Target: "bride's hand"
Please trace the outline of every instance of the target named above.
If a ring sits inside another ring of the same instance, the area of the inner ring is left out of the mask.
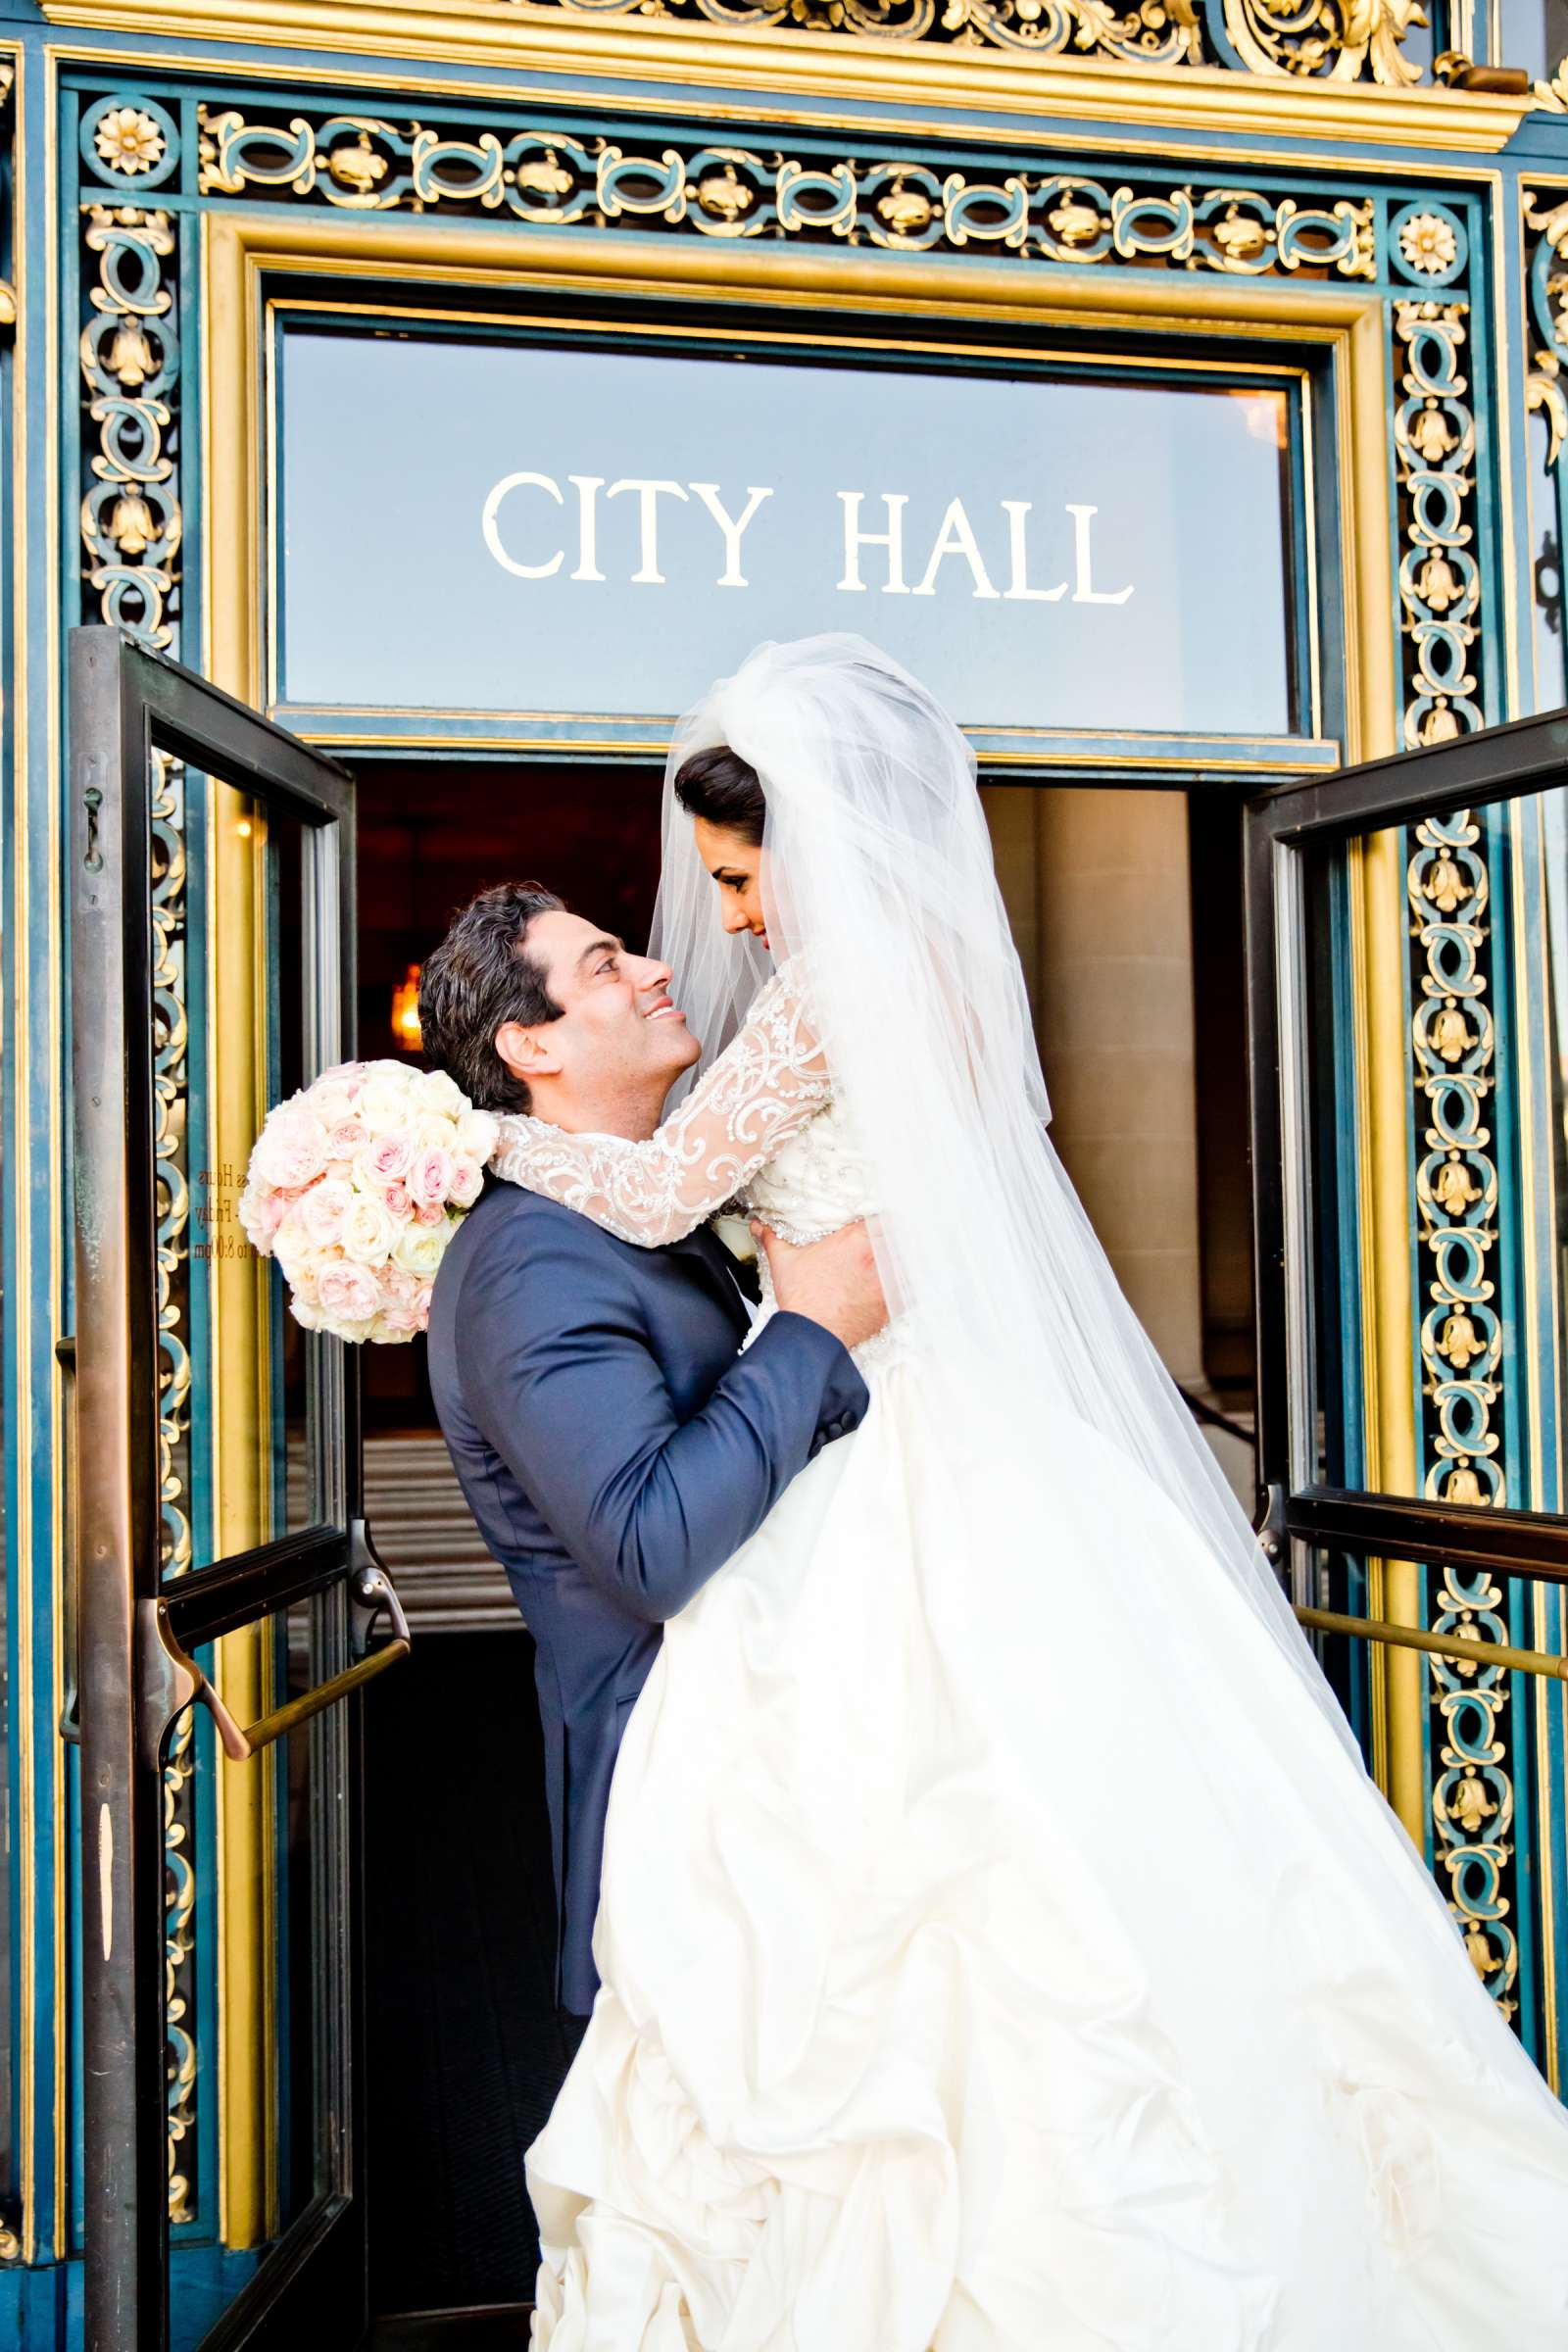
[[[775,1297],[781,1310],[802,1314],[834,1334],[848,1349],[856,1348],[884,1328],[889,1315],[866,1224],[858,1221],[817,1242],[798,1248],[786,1243],[760,1220],[753,1220],[752,1231],[767,1254]]]

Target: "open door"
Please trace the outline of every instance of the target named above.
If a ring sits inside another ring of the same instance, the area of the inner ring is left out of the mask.
[[[71,883],[75,1186],[76,1666],[79,1717],[86,2345],[94,2352],[302,2342],[354,2346],[367,2326],[364,2206],[358,2160],[358,1690],[407,1649],[402,1612],[362,1524],[355,1371],[338,1342],[304,1333],[284,1314],[276,1268],[250,1252],[232,1212],[250,1145],[270,1104],[352,1052],[353,784],[344,771],[184,670],[97,626],[74,632],[71,651]]]
[[[1568,713],[1559,711],[1259,796],[1248,808],[1248,945],[1259,1334],[1259,1460],[1268,1533],[1388,1793],[1438,1876],[1483,1981],[1559,2086],[1564,2029],[1563,1670],[1568,1546],[1563,1304],[1568,1220],[1564,1168],[1568,1022]]]

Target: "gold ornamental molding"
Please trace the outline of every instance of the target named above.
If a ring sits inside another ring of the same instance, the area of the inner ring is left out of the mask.
[[[825,102],[992,113],[1037,119],[1415,149],[1446,155],[1498,153],[1536,103],[1530,92],[1514,95],[1351,79],[1341,69],[1361,69],[1363,50],[1346,47],[1335,72],[1240,71],[1189,63],[1144,63],[1138,56],[1076,57],[1012,46],[986,46],[802,26],[734,26],[529,5],[523,0],[283,0],[265,8],[255,0],[42,0],[43,16],[54,24],[340,55],[369,56],[602,81],[658,82]]]

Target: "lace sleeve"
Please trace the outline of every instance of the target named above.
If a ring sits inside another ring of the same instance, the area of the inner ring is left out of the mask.
[[[790,1137],[832,1099],[826,1064],[797,986],[779,971],[756,1000],[746,1026],[674,1113],[646,1141],[568,1132],[529,1115],[503,1115],[491,1166],[500,1177],[564,1203],[628,1243],[652,1249],[681,1238],[731,1200]]]

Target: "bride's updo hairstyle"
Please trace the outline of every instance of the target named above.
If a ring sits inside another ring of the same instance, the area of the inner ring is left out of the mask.
[[[684,760],[673,779],[674,796],[689,815],[736,835],[751,847],[760,847],[763,843],[766,813],[765,798],[757,771],[725,743],[696,752]]]

